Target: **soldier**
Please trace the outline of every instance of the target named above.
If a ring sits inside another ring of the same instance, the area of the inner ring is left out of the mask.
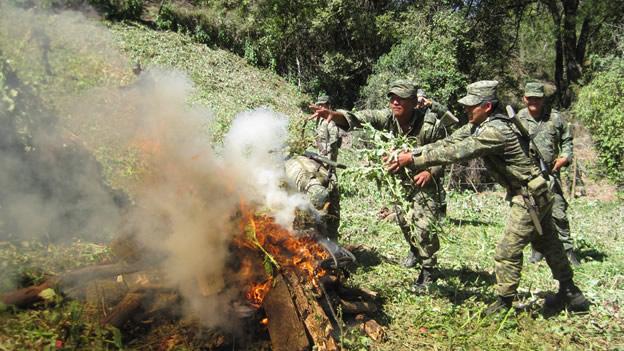
[[[436,253],[439,249],[439,241],[437,233],[441,214],[441,204],[445,194],[442,187],[443,167],[436,166],[421,171],[414,178],[419,191],[414,191],[413,186],[407,191],[412,208],[406,209],[400,209],[397,218],[402,231],[409,245],[409,251],[403,265],[407,267],[414,267],[419,260],[421,263],[421,270],[412,287],[417,292],[423,292],[434,279],[434,269],[437,260]],[[379,110],[366,110],[355,112],[340,110],[335,111],[319,106],[314,107],[315,112],[313,117],[320,117],[328,121],[332,121],[341,128],[350,129],[361,127],[361,122],[369,122],[375,129],[388,131],[395,135],[408,135],[415,146],[422,146],[446,137],[446,130],[440,120],[428,109],[418,109],[417,88],[411,81],[400,80],[391,84],[387,94],[389,101],[389,109]]]
[[[573,138],[568,124],[562,118],[559,112],[551,107],[544,94],[544,83],[526,83],[523,101],[527,107],[518,112],[518,116],[527,126],[532,138],[550,173],[551,190],[553,191],[554,199],[552,214],[554,228],[557,233],[571,264],[576,266],[580,264],[573,250],[573,241],[570,235],[570,227],[568,218],[566,213],[568,204],[563,195],[561,184],[560,169],[570,164],[573,156]],[[543,256],[537,249],[533,248],[530,262],[535,263],[541,260]]]
[[[315,208],[320,216],[318,223],[320,226],[319,230],[330,239],[337,240],[340,221],[340,196],[335,168],[339,149],[342,141],[340,130],[332,121],[321,120],[317,123],[315,140],[318,151],[318,156],[311,153],[295,156],[285,161],[286,176],[299,192],[306,194],[311,203]],[[324,94],[320,94],[315,105],[330,108],[329,97]]]
[[[562,246],[553,230],[551,214],[552,194],[540,171],[528,154],[528,140],[520,136],[511,119],[499,112],[496,91],[498,81],[480,81],[467,86],[467,95],[458,101],[465,107],[469,122],[444,140],[416,149],[411,153],[403,151],[396,161],[386,166],[391,172],[407,166],[416,169],[425,169],[432,166],[450,164],[482,156],[487,168],[507,191],[507,198],[510,203],[510,214],[502,237],[496,248],[495,263],[497,300],[486,309],[486,313],[490,314],[510,308],[520,280],[522,266],[523,248],[530,243],[543,253],[555,279],[559,281],[559,290],[553,298],[546,301],[547,307],[564,306],[572,310],[584,310],[589,308],[589,302],[574,283],[572,279],[573,273]]]
[[[335,123],[318,118],[316,132],[316,145],[320,155],[328,157],[333,161],[337,161],[338,151],[342,143],[342,133]],[[327,109],[332,109],[328,95],[321,93],[318,97],[315,105]]]

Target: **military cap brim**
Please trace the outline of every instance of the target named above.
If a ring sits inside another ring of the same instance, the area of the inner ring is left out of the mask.
[[[476,95],[469,94],[458,100],[459,103],[466,106],[474,106],[479,104],[483,101],[481,97]]]
[[[524,96],[527,97],[543,97],[546,95],[542,92],[525,92]]]

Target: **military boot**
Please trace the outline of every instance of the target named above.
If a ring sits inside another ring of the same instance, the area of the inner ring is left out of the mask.
[[[574,266],[578,266],[581,264],[575,253],[573,249],[568,249],[567,251],[566,249],[566,254],[571,265]]]
[[[591,303],[585,297],[578,287],[571,280],[560,282],[559,289],[556,295],[547,297],[545,301],[545,308],[554,309],[565,308],[570,311],[587,311],[589,308]]]
[[[402,263],[402,265],[406,268],[413,268],[419,261],[418,257],[417,256],[414,252],[414,250],[410,249],[407,255],[404,259]]]
[[[418,277],[412,285],[411,289],[413,292],[418,294],[426,292],[430,284],[435,281],[436,277],[435,276],[434,268],[428,267],[422,267]]]
[[[495,302],[489,305],[484,311],[484,315],[491,315],[496,314],[502,312],[507,312],[512,306],[513,296],[498,296]]]
[[[536,249],[532,248],[532,253],[529,259],[529,262],[533,264],[535,264],[542,260],[544,258],[542,254],[538,251]]]

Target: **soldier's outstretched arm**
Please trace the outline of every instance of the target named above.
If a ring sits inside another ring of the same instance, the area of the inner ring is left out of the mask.
[[[492,154],[503,153],[506,139],[502,132],[492,127],[487,126],[478,135],[472,135],[460,140],[458,140],[454,143],[443,146],[443,142],[436,146],[437,143],[431,144],[433,146],[424,148],[420,154],[412,154],[412,160],[410,166],[414,169],[424,169],[432,166],[441,165],[446,165]]]
[[[328,122],[333,121],[338,126],[344,129],[350,128],[348,122],[343,113],[337,111],[331,110],[325,107],[318,105],[312,104],[309,106],[313,113],[308,119],[322,118],[328,121]]]

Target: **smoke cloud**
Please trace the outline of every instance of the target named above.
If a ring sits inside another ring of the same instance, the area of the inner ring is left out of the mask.
[[[13,109],[5,103],[0,105],[3,123],[0,156],[3,171],[0,177],[2,217],[15,219],[10,228],[3,222],[0,233],[6,239],[41,238],[43,231],[50,240],[85,232],[91,238],[105,241],[115,234],[139,243],[141,259],[156,263],[166,286],[180,290],[185,299],[186,308],[207,325],[231,326],[232,307],[243,286],[233,286],[227,277],[233,237],[240,234],[239,218],[241,202],[267,210],[282,226],[291,227],[295,208],[309,206],[303,197],[284,190],[285,175],[284,165],[288,118],[267,109],[241,112],[235,119],[221,147],[215,149],[208,132],[212,119],[212,112],[203,106],[187,104],[195,87],[183,73],[151,67],[128,86],[117,73],[130,71],[126,61],[113,47],[104,28],[86,20],[77,13],[62,13],[49,16],[9,8],[3,4],[0,22],[3,30],[9,27],[6,22],[21,23],[8,34],[23,39],[28,31],[37,31],[39,37],[63,40],[45,44],[47,40],[35,40],[39,48],[25,50],[33,66],[58,73],[58,67],[44,63],[58,50],[69,50],[107,64],[110,80],[117,79],[119,85],[91,88],[79,94],[67,90],[60,118],[46,108],[36,94],[20,83],[20,75],[28,72],[16,71],[13,81],[5,76],[13,68],[4,62],[5,81],[19,91],[18,98],[12,98]],[[64,131],[69,127],[59,121],[67,121],[96,128],[101,134],[98,140],[100,150],[124,150],[139,178],[128,191],[133,203],[110,187],[87,143],[70,143]],[[94,37],[99,38],[96,47],[84,44]],[[20,135],[21,125],[29,126],[27,136]]]

